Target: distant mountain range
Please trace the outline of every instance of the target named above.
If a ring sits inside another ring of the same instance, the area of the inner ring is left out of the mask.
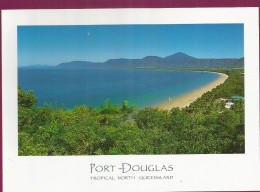
[[[54,66],[46,65],[42,65],[38,64],[36,65],[32,65],[19,67],[19,68],[32,69],[36,69],[49,68]]]
[[[38,65],[28,66],[25,68],[44,68],[48,67],[63,68],[73,69],[82,68],[244,68],[244,58],[235,59],[235,58],[211,59],[202,59],[193,57],[181,52],[179,52],[172,55],[163,58],[156,56],[147,56],[141,59],[126,59],[122,58],[118,59],[110,59],[105,62],[100,62],[78,61],[74,61],[70,62],[62,63],[56,66],[40,66]]]

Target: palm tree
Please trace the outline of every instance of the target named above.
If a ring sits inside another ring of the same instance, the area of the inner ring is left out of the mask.
[[[129,102],[126,100],[125,100],[122,105],[122,111],[125,112],[130,113],[134,111],[134,108],[138,107],[136,106],[138,105],[133,105],[129,107]]]
[[[107,100],[106,98],[105,105],[104,107],[103,104],[100,108],[100,112],[103,113],[111,114],[112,113],[119,113],[120,109],[121,108],[117,105],[113,105],[113,107],[110,103],[109,97]]]

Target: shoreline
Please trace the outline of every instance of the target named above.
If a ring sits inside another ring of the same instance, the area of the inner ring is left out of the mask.
[[[198,98],[202,96],[205,93],[215,88],[219,85],[223,84],[228,77],[228,75],[222,73],[212,72],[208,72],[211,73],[215,73],[220,75],[220,77],[214,81],[210,83],[205,86],[195,90],[189,93],[182,96],[176,98],[170,101],[165,102],[161,104],[155,106],[155,108],[157,108],[165,110],[171,110],[171,109],[176,107],[183,108],[188,106]],[[205,72],[207,71],[202,71]]]

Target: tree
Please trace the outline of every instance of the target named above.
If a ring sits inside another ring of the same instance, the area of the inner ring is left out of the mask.
[[[31,108],[36,105],[37,105],[37,98],[34,96],[33,91],[28,91],[27,93],[23,90],[22,90],[20,85],[18,85],[18,106],[20,107]]]
[[[100,113],[105,114],[115,114],[119,113],[120,109],[121,108],[117,105],[112,105],[111,106],[110,101],[108,98],[105,102],[105,105],[102,105],[100,108]]]
[[[130,113],[134,111],[134,107],[135,108],[138,106],[136,105],[129,106],[129,102],[126,100],[125,100],[122,105],[122,111],[125,112]]]

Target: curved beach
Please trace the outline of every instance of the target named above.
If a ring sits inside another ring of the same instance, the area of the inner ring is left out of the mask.
[[[183,108],[190,105],[190,104],[205,93],[215,88],[219,85],[223,84],[228,77],[228,75],[221,73],[216,73],[220,75],[220,77],[216,80],[210,83],[205,86],[191,92],[187,94],[176,98],[170,101],[168,101],[164,103],[157,106],[156,107],[160,109],[169,110],[176,107]],[[217,72],[213,72],[211,73],[215,73]]]

